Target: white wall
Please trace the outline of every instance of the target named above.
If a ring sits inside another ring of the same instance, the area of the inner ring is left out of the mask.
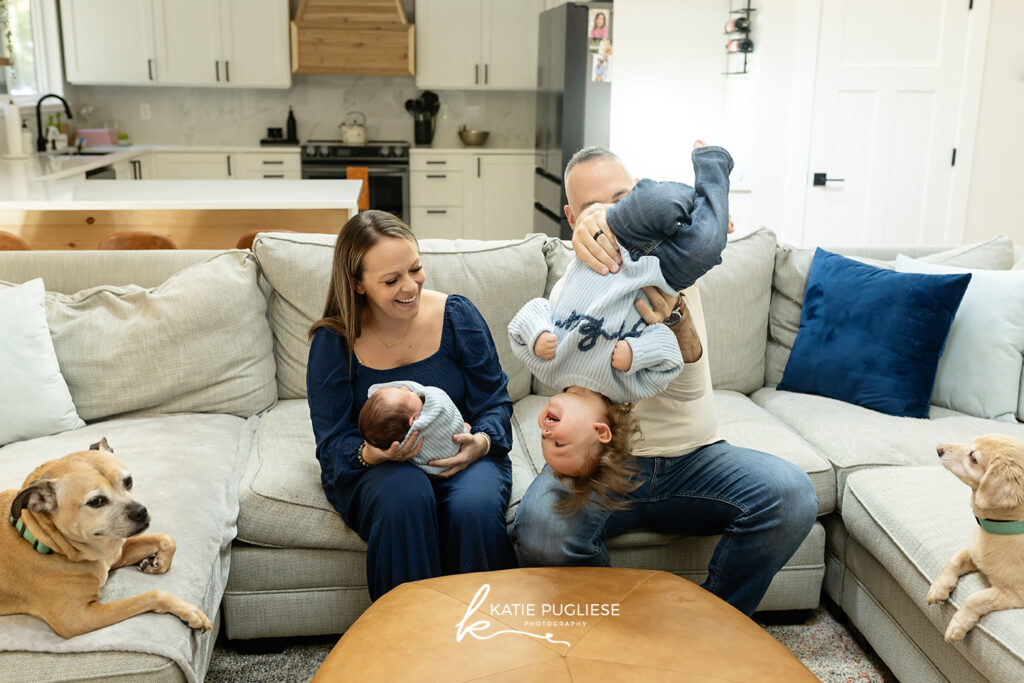
[[[1021,166],[1024,155],[1024,42],[1021,38],[1021,30],[1024,25],[1024,3],[1019,0],[990,0],[992,5],[970,193],[968,202],[967,223],[964,240],[968,243],[1000,234],[1010,236],[1017,245],[1024,245],[1024,202],[1021,198],[1024,175]]]

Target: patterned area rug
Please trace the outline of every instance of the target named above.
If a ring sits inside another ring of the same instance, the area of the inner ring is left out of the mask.
[[[792,652],[824,683],[897,683],[897,679],[872,651],[867,651],[844,624],[840,623],[826,605],[811,612],[797,612],[757,615],[755,620]],[[232,644],[222,639],[217,643],[205,683],[303,683],[310,680],[337,640],[336,636],[316,637],[256,642],[254,647],[267,647],[267,652],[238,652]]]

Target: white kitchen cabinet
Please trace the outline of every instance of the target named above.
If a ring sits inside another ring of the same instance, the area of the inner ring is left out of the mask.
[[[144,153],[113,163],[116,180],[129,180],[154,179],[152,164],[152,155],[149,153]]]
[[[155,153],[156,169],[149,177],[163,179],[301,179],[299,151],[279,152],[224,150],[206,151],[160,151]]]
[[[61,0],[63,35],[68,81],[78,84],[104,83],[193,86],[290,88],[289,13],[288,0]]]
[[[513,153],[495,152],[450,152],[413,149],[410,155],[410,227],[419,238],[517,239],[533,230],[533,192],[534,156],[532,152]]]
[[[173,179],[227,179],[232,177],[231,160],[231,154],[220,152],[173,152],[161,151],[156,154],[156,177],[162,180]]]
[[[233,162],[233,177],[249,179],[301,179],[300,157],[298,152],[246,152],[232,154]]]
[[[544,8],[544,0],[519,0],[512,2],[501,0],[417,0],[415,5],[416,15],[416,83],[419,88],[531,90],[536,88],[536,80],[539,12]]]
[[[152,3],[148,0],[61,0],[60,5],[62,35],[66,80],[72,83],[111,84],[134,84],[150,82],[153,77],[153,60],[154,56]]]

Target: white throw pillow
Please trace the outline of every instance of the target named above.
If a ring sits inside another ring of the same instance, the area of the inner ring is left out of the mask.
[[[0,379],[0,445],[49,435],[86,426],[78,415],[67,385],[61,373],[46,318],[44,284],[40,277],[15,287],[0,290]]]
[[[896,258],[896,269],[900,272],[935,274],[972,273],[972,278],[952,324],[939,365],[931,403],[975,416],[994,419],[1013,420],[1018,408],[1021,372],[1024,361],[1024,273],[1017,271],[1000,271],[965,269],[926,263],[901,255]]]

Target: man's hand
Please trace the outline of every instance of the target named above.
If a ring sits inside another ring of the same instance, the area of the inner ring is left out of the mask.
[[[626,340],[619,340],[615,345],[611,359],[611,364],[614,369],[622,371],[627,371],[631,368],[633,357],[632,348]]]
[[[685,363],[691,363],[701,359],[703,349],[692,318],[685,304],[684,295],[668,296],[655,286],[643,287],[643,291],[651,302],[650,306],[640,297],[635,302],[635,308],[647,324],[654,324],[662,322],[672,312],[678,300],[681,316],[681,320],[670,328],[674,333],[679,343],[681,354]]]
[[[387,461],[400,462],[408,460],[417,455],[422,447],[423,440],[417,431],[412,433],[405,447],[400,449],[399,442],[393,442],[386,452],[368,443],[364,443],[362,454],[363,460],[372,465],[380,464]]]
[[[533,350],[535,355],[540,358],[546,360],[554,360],[557,347],[557,337],[553,333],[545,331],[540,334],[535,342]]]
[[[621,263],[621,258],[615,237],[607,222],[606,213],[611,204],[591,204],[577,217],[573,230],[572,242],[575,253],[584,263],[602,275],[617,272]]]

